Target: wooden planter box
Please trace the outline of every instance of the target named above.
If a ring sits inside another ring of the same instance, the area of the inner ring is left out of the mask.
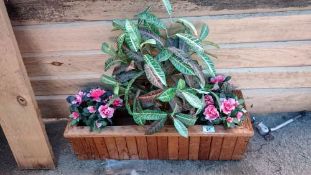
[[[171,126],[167,125],[158,133],[151,135],[145,135],[145,128],[142,126],[133,125],[123,126],[111,126],[107,127],[100,132],[90,132],[88,127],[75,126],[73,127],[68,124],[65,130],[64,135],[71,143],[74,151],[77,155],[79,159],[150,159],[177,160],[238,160],[242,159],[247,147],[249,140],[254,134],[249,115],[247,112],[247,118],[241,127],[230,129],[226,129],[222,126],[215,126],[215,133],[204,133],[202,129],[202,125],[196,125],[188,128],[189,132],[189,138],[180,137],[173,125]],[[242,96],[241,92],[237,93]]]

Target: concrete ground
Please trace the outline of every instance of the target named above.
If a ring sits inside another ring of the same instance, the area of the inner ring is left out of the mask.
[[[68,143],[63,137],[63,131],[66,123],[63,121],[58,121],[49,123],[45,126],[55,153],[57,168],[54,170],[18,170],[3,133],[0,130],[0,174],[21,175],[30,174],[55,175],[62,174],[67,175],[92,174],[97,175],[101,174],[136,175],[167,175],[180,174],[184,175],[193,174],[218,174],[216,175],[226,174],[241,175],[239,174],[252,175],[311,175],[311,113],[307,113],[305,117],[298,119],[298,121],[274,133],[275,139],[269,142],[265,141],[256,131],[254,138],[250,142],[245,160],[239,161],[140,161],[136,160],[122,161],[116,161],[112,160],[104,161],[81,161],[77,160]],[[289,118],[295,116],[296,113],[277,113],[279,114],[255,115],[256,119],[265,121],[267,125],[272,126]]]

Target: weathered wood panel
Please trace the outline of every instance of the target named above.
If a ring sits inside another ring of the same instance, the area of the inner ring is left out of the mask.
[[[208,23],[211,32],[210,33],[209,39],[218,43],[262,42],[275,41],[302,40],[311,39],[311,33],[309,30],[311,27],[311,19],[310,15],[283,15],[281,16],[244,17],[229,18],[227,19],[210,19],[206,17],[198,17],[190,19],[195,23]],[[111,23],[106,21],[100,21],[96,22],[86,22],[43,25],[25,26],[16,26],[14,29],[15,33],[21,52],[33,52],[62,51],[93,50],[98,50],[102,42],[112,41],[112,38],[115,38],[118,32],[111,32]]]
[[[15,24],[44,23],[74,21],[97,20],[110,20],[116,18],[132,17],[138,12],[143,10],[151,4],[153,12],[161,17],[168,17],[161,1],[143,0],[137,0],[133,1],[129,0],[92,1],[92,0],[79,1],[65,0],[59,1],[37,0],[11,0],[6,3],[9,10],[10,17]],[[311,9],[309,0],[299,0],[291,1],[283,0],[279,1],[263,0],[246,0],[242,1],[236,0],[215,0],[203,1],[191,0],[185,1],[171,0],[174,10],[174,16],[191,16],[214,15],[232,14],[241,13],[273,12],[294,10]]]
[[[30,83],[12,28],[4,3],[4,1],[0,1],[0,56],[1,54],[0,63],[0,75],[1,79],[0,88],[0,125],[5,135],[11,150],[19,168],[24,169],[48,169],[55,168],[53,160],[54,158],[52,150],[47,137],[44,125],[42,121],[39,109],[32,89]]]

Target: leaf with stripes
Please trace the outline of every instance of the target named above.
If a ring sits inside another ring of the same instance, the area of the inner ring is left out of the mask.
[[[150,66],[149,67],[146,63],[144,66],[144,70],[147,78],[151,84],[161,89],[163,89],[164,88],[160,80],[154,73]]]
[[[176,92],[176,88],[170,88],[166,89],[163,93],[162,91],[162,94],[157,97],[157,99],[163,102],[168,102],[172,100],[175,96]]]
[[[189,34],[187,34],[177,33],[176,36],[185,41],[191,49],[197,53],[204,53],[204,49],[201,44],[200,41],[200,40],[193,36]]]
[[[117,56],[116,55],[116,52],[114,48],[107,43],[103,43],[101,49],[104,53],[109,55],[113,57]]]
[[[187,138],[188,136],[188,130],[186,126],[178,119],[177,118],[173,118],[174,125],[176,129],[180,135]]]
[[[206,65],[206,71],[209,76],[214,77],[216,73],[215,67],[213,62],[209,57],[209,56],[203,53],[197,55],[203,60]]]
[[[162,46],[162,47],[164,46],[163,39],[161,37],[149,30],[143,29],[139,29],[139,31],[141,35],[141,37],[145,40],[150,39],[154,39],[158,45]]]
[[[141,48],[145,45],[148,44],[152,45],[156,45],[156,41],[153,39],[149,39],[140,44],[140,48]]]
[[[176,22],[181,24],[187,28],[187,29],[191,31],[191,33],[192,33],[196,36],[198,36],[198,33],[194,25],[189,21],[185,19],[179,18]]]
[[[195,75],[193,70],[192,70],[190,66],[189,66],[180,59],[179,58],[175,56],[171,56],[169,59],[170,61],[177,70],[182,73],[188,75]]]
[[[197,117],[186,114],[180,113],[178,113],[174,116],[181,121],[181,122],[187,126],[191,126],[195,125],[196,120],[197,122]]]
[[[135,61],[140,62],[144,61],[144,59],[142,53],[138,52],[135,52],[129,49],[128,47],[124,46],[122,47],[126,55],[131,59]]]
[[[150,67],[154,75],[156,75],[156,77],[160,80],[163,85],[167,86],[165,73],[164,72],[161,67],[160,63],[151,56],[147,54],[148,55],[144,55],[144,59],[146,64]]]
[[[117,19],[116,19],[112,21],[113,29],[114,30],[125,30],[125,20]]]
[[[170,17],[172,15],[173,9],[171,4],[169,0],[162,0],[163,3],[165,7],[167,12],[169,15]]]
[[[168,60],[172,55],[173,54],[166,49],[164,49],[154,58],[160,62],[162,62]]]
[[[118,51],[121,51],[122,50],[122,46],[125,40],[126,34],[127,33],[122,33],[122,34],[118,36],[117,41]]]
[[[159,131],[163,128],[165,123],[167,119],[167,117],[164,118],[159,120],[154,121],[146,131],[145,133],[146,135],[150,135],[155,133]]]
[[[125,23],[125,30],[126,32],[125,41],[131,50],[137,52],[139,49],[141,41],[141,37],[139,32],[137,26],[132,22],[128,20],[126,20]]]
[[[137,16],[139,19],[160,29],[166,29],[166,25],[159,19],[153,14],[151,13],[147,10],[146,10],[142,12],[137,15]]]
[[[193,94],[188,91],[181,91],[182,94],[185,98],[188,103],[192,106],[199,109],[202,108],[203,104],[199,97],[197,97],[197,96]]]
[[[101,77],[101,82],[107,85],[111,85],[114,86],[118,84],[118,83],[115,79],[110,76],[103,74]]]
[[[142,119],[147,120],[159,120],[163,119],[167,117],[167,113],[159,110],[142,110],[144,111],[133,113],[134,118],[136,116],[140,116]]]
[[[143,75],[144,72],[142,72],[144,71],[140,72],[130,81],[129,82],[126,89],[125,90],[125,97],[124,95],[126,110],[127,108],[128,113],[132,115],[133,113],[130,107],[129,100],[129,93],[133,83],[134,83],[136,79],[140,77],[142,75]]]
[[[105,63],[104,67],[105,71],[109,70],[110,68],[110,67],[123,62],[122,60],[113,58],[110,58],[106,60]]]
[[[199,39],[201,41],[202,41],[207,37],[209,33],[209,29],[207,25],[205,24],[203,24],[201,28]]]

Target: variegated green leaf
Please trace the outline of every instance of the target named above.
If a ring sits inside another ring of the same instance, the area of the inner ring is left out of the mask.
[[[110,58],[106,60],[105,63],[104,67],[105,71],[109,70],[110,68],[110,67],[123,62],[122,60],[113,58]]]
[[[164,45],[163,40],[160,36],[156,34],[151,31],[144,29],[139,29],[139,31],[141,35],[144,40],[150,39],[154,39],[159,46],[163,47]]]
[[[172,15],[173,9],[171,4],[169,0],[162,0],[163,3],[165,7],[167,12],[169,15],[170,17]]]
[[[206,41],[202,41],[202,44],[205,46],[212,46],[219,49],[220,48],[219,45],[213,42],[205,40]]]
[[[112,21],[113,29],[114,30],[125,30],[125,20],[116,19]]]
[[[172,53],[165,49],[164,49],[154,58],[160,62],[161,62],[168,60],[172,55]]]
[[[169,57],[169,59],[170,61],[178,71],[184,74],[189,75],[195,75],[194,71],[192,70],[190,66],[189,66],[180,59],[179,58],[175,56],[173,56]]]
[[[160,29],[166,29],[166,25],[159,19],[153,14],[148,11],[144,10],[146,11],[144,11],[137,15],[138,18],[143,21],[156,27]]]
[[[178,119],[177,118],[173,118],[174,125],[176,129],[180,135],[187,138],[188,136],[188,130],[184,124]]]
[[[201,108],[203,105],[201,100],[200,99],[200,98],[193,94],[187,91],[183,91],[181,92],[182,94],[190,105],[196,108]]]
[[[153,39],[149,39],[140,44],[140,48],[141,48],[146,44],[156,45],[156,41]]]
[[[197,119],[197,117],[181,113],[178,113],[175,115],[177,119],[178,119],[184,124],[187,126],[193,126],[195,123]]]
[[[138,51],[140,46],[141,38],[140,34],[136,25],[132,22],[128,20],[126,20],[125,23],[125,30],[126,32],[125,41],[131,50],[136,52]]]
[[[125,40],[126,34],[127,33],[123,33],[120,35],[119,36],[117,39],[117,41],[118,51],[122,50],[122,46]]]
[[[156,76],[154,72],[151,68],[151,67],[146,64],[144,66],[144,70],[147,78],[151,84],[161,89],[165,88],[163,86],[163,85],[158,77],[159,76]]]
[[[117,56],[116,55],[116,52],[114,48],[107,43],[103,43],[101,49],[103,52],[113,57]]]
[[[199,39],[201,41],[202,41],[208,36],[209,30],[208,26],[205,24],[203,24],[201,28]]]
[[[197,53],[204,53],[204,49],[201,44],[200,41],[200,40],[193,36],[188,34],[177,33],[176,36],[185,41],[191,49]]]
[[[197,55],[203,60],[206,65],[206,70],[208,75],[212,77],[214,77],[216,73],[215,67],[213,61],[208,57],[209,56],[203,53]]]
[[[163,102],[168,102],[172,100],[175,96],[176,92],[176,88],[168,88],[170,89],[166,89],[164,92],[163,91],[161,95],[157,97],[157,99]]]
[[[153,122],[150,126],[146,131],[145,133],[146,135],[150,135],[155,133],[159,131],[163,128],[165,123],[167,119],[167,117],[163,118],[165,119],[161,119]]]
[[[133,113],[130,107],[129,100],[129,93],[133,83],[134,83],[136,79],[140,77],[142,75],[143,75],[144,72],[142,71],[143,72],[139,72],[128,84],[126,89],[125,90],[125,97],[124,95],[126,110],[127,108],[128,113],[132,115]]]
[[[153,72],[160,80],[163,85],[167,86],[165,73],[164,72],[161,67],[161,66],[158,61],[153,58],[152,56],[148,55],[144,55],[144,59],[146,64],[151,68]]]
[[[113,78],[107,75],[103,74],[101,77],[101,82],[107,85],[112,85],[113,86],[117,85],[118,82]]]
[[[144,111],[133,113],[134,118],[136,116],[138,116],[145,120],[158,120],[163,119],[167,117],[167,113],[159,110],[142,110]]]
[[[184,89],[186,85],[186,84],[185,80],[181,79],[180,78],[177,84],[177,89],[180,90]]]
[[[191,31],[191,33],[192,33],[196,36],[198,36],[198,33],[194,25],[189,21],[185,19],[181,18],[179,18],[176,22],[181,24],[184,25],[187,29]]]

